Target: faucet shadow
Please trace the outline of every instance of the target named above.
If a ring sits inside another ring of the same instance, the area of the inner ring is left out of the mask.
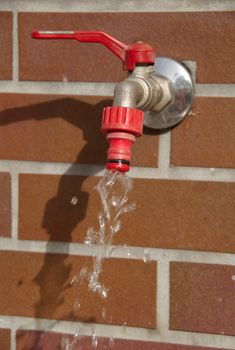
[[[65,174],[61,175],[56,195],[48,200],[45,206],[41,227],[48,232],[48,240],[42,267],[32,281],[39,287],[40,296],[34,307],[34,318],[40,318],[53,319],[56,311],[64,302],[63,294],[69,286],[69,278],[72,267],[65,262],[69,254],[69,244],[72,240],[72,233],[77,224],[85,218],[89,196],[89,193],[82,190],[83,183],[86,179],[85,175],[80,177],[69,175],[75,173],[75,164],[80,163],[86,163],[86,158],[88,153],[101,151],[97,157],[100,164],[105,163],[105,157],[106,143],[100,132],[100,127],[102,111],[104,107],[111,104],[111,100],[104,100],[96,105],[92,105],[72,98],[59,98],[59,99],[27,106],[0,111],[0,126],[6,125],[12,123],[19,123],[25,120],[33,119],[39,122],[42,120],[61,117],[68,122],[79,128],[83,131],[83,137],[86,142],[84,146],[78,154],[74,162]],[[24,350],[43,350],[42,332],[36,332],[33,340],[29,333],[25,335],[22,331],[19,335],[25,345]],[[56,241],[63,241],[64,254],[50,254]],[[78,197],[79,205],[71,205],[71,198]],[[73,321],[73,311],[71,314],[66,316]],[[92,119],[92,125],[87,122]],[[97,140],[102,143],[97,145]],[[89,322],[89,320],[81,320],[85,322]],[[27,337],[29,341],[29,345],[27,345]]]

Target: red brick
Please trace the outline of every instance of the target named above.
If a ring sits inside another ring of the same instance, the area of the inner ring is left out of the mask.
[[[13,28],[13,17],[11,12],[0,12],[0,45],[1,49],[0,54],[0,80],[11,80],[12,78],[12,60],[13,48],[12,50],[13,42],[13,36],[12,32]]]
[[[41,161],[94,164],[105,164],[107,144],[104,136],[100,131],[102,111],[105,106],[113,104],[110,98],[94,96],[71,96],[20,94],[0,94],[0,159],[10,159],[36,161]],[[158,137],[155,133],[139,138],[133,147],[132,165],[157,167]],[[148,149],[148,153],[146,157],[146,146]]]
[[[117,350],[181,350],[216,350],[215,348],[207,347],[189,346],[177,344],[159,343],[147,341],[139,341],[129,340],[113,339],[113,343],[109,338],[100,338],[99,336],[98,341],[97,350],[106,350],[110,349]],[[18,330],[17,333],[17,350],[36,350],[40,348],[40,350],[62,349],[60,344],[66,341],[63,339],[70,339],[70,342],[72,342],[73,337],[56,333],[48,332]],[[74,344],[73,350],[80,350],[79,346],[82,346],[83,350],[91,350],[92,338],[84,336]],[[219,350],[227,350],[222,348]]]
[[[11,183],[10,174],[8,173],[4,173],[0,172],[0,199],[1,197],[0,206],[0,237],[4,237],[2,236],[9,237],[11,234]]]
[[[65,79],[71,81],[119,81],[126,75],[122,71],[121,61],[105,48],[100,45],[67,41],[38,41],[30,38],[30,33],[34,30],[98,30],[106,32],[127,44],[140,40],[146,41],[156,49],[158,56],[164,56],[173,58],[177,60],[192,60],[197,62],[197,80],[201,83],[225,83],[234,82],[234,46],[230,43],[234,42],[234,12],[214,12],[156,13],[19,13],[20,80],[29,80],[61,81]]]
[[[234,135],[235,123],[235,99],[231,98],[209,98],[201,97],[196,99],[191,116],[190,116],[172,131],[171,164],[179,166],[193,166],[210,167],[235,168],[235,139]]]
[[[234,278],[235,272],[235,266],[183,263],[171,262],[170,295],[170,329],[187,331],[222,334],[231,335],[235,335],[235,305],[234,301],[235,289],[235,282]]]
[[[103,262],[103,269],[100,280],[109,290],[107,299],[101,299],[98,295],[88,291],[88,287],[86,282],[76,287],[71,287],[70,282],[73,276],[79,273],[82,267],[86,266],[92,271],[92,258],[80,256],[70,256],[66,254],[47,254],[3,251],[0,255],[0,315],[21,316],[39,318],[68,320],[122,325],[125,321],[130,326],[148,328],[156,328],[156,266],[154,262],[146,264],[142,261],[134,260],[108,259]],[[74,309],[74,304],[78,299],[81,304],[79,310]],[[104,307],[106,311],[106,316],[101,315]]]
[[[183,249],[228,252],[235,252],[234,230],[235,226],[234,216],[235,204],[235,183],[195,181],[155,180],[151,179],[135,179],[133,189],[130,195],[130,202],[136,202],[136,211],[122,216],[122,229],[116,236],[114,244],[126,244],[134,246]],[[99,196],[94,190],[94,186],[99,182],[99,177],[40,175],[21,174],[20,179],[20,197],[19,230],[21,239],[61,241],[83,241],[89,226],[97,227],[97,215],[101,210]],[[78,204],[73,206],[70,201],[76,195],[78,199]]]
[[[0,349],[3,350],[10,350],[10,346],[11,342],[10,337],[10,330],[8,329],[0,329]]]

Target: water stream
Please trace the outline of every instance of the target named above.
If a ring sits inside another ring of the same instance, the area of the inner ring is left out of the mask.
[[[118,172],[112,172],[106,171],[105,175],[99,182],[96,187],[96,189],[99,193],[102,205],[102,211],[98,216],[99,228],[96,232],[92,227],[88,229],[86,238],[84,243],[89,246],[100,245],[101,249],[100,253],[93,256],[93,271],[88,276],[88,289],[99,294],[103,298],[107,298],[108,294],[108,289],[99,283],[99,277],[102,270],[102,260],[111,256],[113,249],[113,238],[121,228],[121,216],[125,213],[135,210],[135,203],[128,203],[128,195],[133,186],[133,181],[125,174]]]
[[[102,269],[103,260],[111,257],[113,250],[114,250],[113,241],[114,236],[121,230],[122,226],[121,220],[123,215],[135,210],[135,203],[130,203],[128,196],[133,187],[133,180],[123,173],[117,172],[106,171],[104,175],[100,180],[96,186],[95,189],[99,194],[102,206],[102,210],[98,215],[98,229],[96,230],[92,227],[88,228],[84,244],[90,247],[98,246],[99,248],[93,256],[93,266],[91,271],[87,266],[83,267],[78,274],[74,276],[70,282],[70,286],[77,287],[86,282],[88,290],[98,294],[103,299],[107,299],[109,290],[107,286],[103,285],[100,281],[100,276]],[[62,348],[65,350],[73,350],[76,343],[76,350],[82,338],[82,331],[80,330],[71,338],[67,337],[62,339]],[[98,337],[96,336],[95,329],[93,329],[91,341],[92,348],[97,348],[98,344]],[[78,299],[74,305],[74,310],[79,310],[80,306],[80,300]],[[110,338],[109,344],[111,349],[114,344],[114,339]],[[105,308],[102,312],[102,316],[105,320],[106,312]],[[146,253],[146,261],[148,257]]]

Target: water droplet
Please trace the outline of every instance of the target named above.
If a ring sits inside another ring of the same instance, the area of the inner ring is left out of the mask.
[[[79,280],[77,276],[75,275],[74,275],[71,280],[70,282],[70,286],[72,287],[76,287],[78,284]]]
[[[126,249],[128,257],[129,256],[131,256],[131,252],[129,248],[125,243],[123,246],[124,249]]]
[[[69,343],[71,344],[67,344],[65,348],[65,350],[73,350],[73,343]]]
[[[94,268],[94,271],[89,274],[88,283],[88,289],[91,291],[101,293],[101,289],[102,287],[99,281],[99,276],[100,272],[95,270],[96,269],[96,265]],[[98,269],[99,271],[99,268]]]
[[[84,241],[84,244],[88,246],[92,246],[93,245],[91,241],[91,240],[86,238]]]
[[[105,250],[106,250],[105,253],[105,257],[108,258],[111,256],[115,248],[114,246],[108,245]]]
[[[81,337],[80,331],[78,331],[74,334],[73,338],[75,343],[76,342],[78,341],[82,338]]]
[[[63,75],[63,78],[62,79],[64,83],[68,82],[69,81],[67,75]]]
[[[118,174],[118,172],[107,171],[105,174],[104,179],[105,177],[106,186],[113,186],[117,178]]]
[[[125,321],[122,325],[122,332],[125,333],[126,333],[126,325],[127,325]]]
[[[70,202],[71,202],[71,203],[74,207],[78,202],[78,197],[77,196],[73,196]]]
[[[61,347],[64,348],[65,348],[66,345],[68,341],[67,342],[68,337],[64,335],[63,335],[61,339]]]
[[[146,263],[150,263],[151,261],[151,257],[150,253],[148,249],[144,249],[143,257],[143,261]]]
[[[123,207],[123,209],[124,213],[128,213],[135,210],[136,208],[136,202],[135,204],[134,202],[130,204]]]
[[[131,203],[131,204],[126,205],[120,208],[115,217],[115,219],[116,221],[118,217],[124,213],[128,213],[135,210],[136,209],[136,205],[135,203]]]
[[[110,337],[109,340],[109,347],[112,348],[114,346],[115,342],[113,337]]]
[[[101,312],[103,320],[104,319],[106,319],[106,313],[107,315],[106,308],[102,308],[102,312]]]
[[[100,273],[102,270],[102,256],[101,254],[97,254],[99,255],[94,256],[93,263],[94,271],[96,274],[100,274]]]
[[[98,218],[99,222],[99,226],[101,230],[104,230],[105,228],[106,218],[105,220],[105,215],[101,214],[99,214]]]
[[[115,195],[114,194],[111,198],[111,205],[115,207],[119,207],[121,205],[122,199],[122,198]]]
[[[75,310],[79,310],[81,306],[80,301],[78,300],[76,300],[74,304],[74,308]]]
[[[88,228],[85,240],[84,241],[85,244],[89,246],[93,246],[95,243],[96,232],[95,232],[93,228],[89,227],[91,228]]]
[[[79,280],[81,284],[82,284],[87,274],[88,267],[87,269],[87,267],[83,267],[80,271],[79,276]]]
[[[112,234],[116,234],[121,228],[121,222],[119,219],[112,227],[111,225],[111,230]]]
[[[108,295],[108,290],[104,287],[102,287],[101,290],[101,297],[102,299],[106,299]]]
[[[61,345],[62,349],[67,350],[72,350],[73,346],[73,344],[70,339],[69,337],[64,335],[63,337],[62,335],[61,341]]]
[[[92,338],[92,348],[97,348],[98,343],[98,339],[95,333],[93,333]]]

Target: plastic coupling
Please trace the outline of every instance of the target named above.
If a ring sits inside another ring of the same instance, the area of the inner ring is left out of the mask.
[[[141,136],[143,132],[143,128],[144,112],[140,110],[133,108],[118,106],[112,106],[110,107],[106,107],[103,112],[101,131],[107,134],[106,138],[109,144],[109,147],[107,153],[107,163],[106,168],[115,171],[127,172],[130,168],[131,152],[131,147],[135,141],[136,137]]]

